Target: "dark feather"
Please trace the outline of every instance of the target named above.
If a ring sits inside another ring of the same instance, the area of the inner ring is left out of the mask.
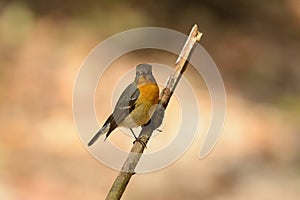
[[[139,96],[139,92],[140,93],[134,82],[133,82],[124,90],[119,99],[116,105],[110,120],[110,127],[106,135],[107,138],[113,130],[121,123],[122,123],[124,119],[128,116],[135,107],[135,103]]]

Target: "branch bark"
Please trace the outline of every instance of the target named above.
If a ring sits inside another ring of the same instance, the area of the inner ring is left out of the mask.
[[[143,142],[135,142],[122,168],[114,182],[105,200],[119,200],[122,196],[131,178],[135,173],[134,171],[144,151],[145,146],[140,143],[147,144],[151,136],[153,131],[158,128],[161,124],[164,116],[164,112],[177,85],[180,79],[186,68],[188,62],[187,62],[196,41],[200,41],[202,34],[198,30],[197,25],[194,25],[185,44],[184,45],[177,60],[175,64],[175,71],[169,78],[165,87],[162,91],[160,95],[160,99],[155,112],[154,113],[149,124],[143,127],[139,136],[139,139]]]

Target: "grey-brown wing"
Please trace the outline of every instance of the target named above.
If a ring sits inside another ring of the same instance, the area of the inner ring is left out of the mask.
[[[135,108],[135,103],[138,98],[140,93],[134,82],[133,82],[124,90],[119,99],[117,102],[117,103],[113,112],[113,118],[117,125],[121,123],[122,123],[126,116],[128,116],[131,111]]]

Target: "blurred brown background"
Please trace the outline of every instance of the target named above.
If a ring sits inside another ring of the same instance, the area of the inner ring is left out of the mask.
[[[133,28],[145,26],[160,26],[187,33],[193,24],[197,23],[204,35],[201,43],[211,55],[218,66],[225,83],[227,94],[227,114],[223,134],[213,152],[204,160],[197,159],[201,142],[199,138],[195,143],[179,160],[169,167],[153,173],[134,176],[124,195],[124,199],[183,199],[236,200],[251,199],[294,200],[300,198],[300,137],[299,132],[300,116],[300,0],[248,1],[220,0],[152,1],[136,0],[122,1],[118,0],[104,1],[50,1],[0,1],[0,159],[0,199],[6,200],[65,199],[103,199],[118,173],[99,163],[89,155],[81,143],[74,127],[72,115],[72,91],[77,72],[82,61],[97,44],[113,34]],[[205,105],[209,106],[209,98],[202,98],[203,112],[209,112]]]

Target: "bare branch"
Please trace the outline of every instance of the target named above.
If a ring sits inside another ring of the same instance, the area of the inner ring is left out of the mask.
[[[161,93],[159,102],[155,112],[152,117],[150,123],[142,128],[139,138],[142,142],[135,142],[128,157],[123,166],[119,174],[115,180],[106,198],[108,200],[117,200],[121,198],[133,174],[135,174],[134,171],[144,151],[145,147],[142,143],[147,144],[151,136],[153,131],[158,128],[161,124],[164,116],[164,112],[177,85],[182,75],[186,68],[188,59],[194,46],[195,42],[200,40],[202,35],[198,30],[197,25],[194,25],[185,44],[184,45],[178,58],[175,64],[175,71],[169,78],[165,87]]]

